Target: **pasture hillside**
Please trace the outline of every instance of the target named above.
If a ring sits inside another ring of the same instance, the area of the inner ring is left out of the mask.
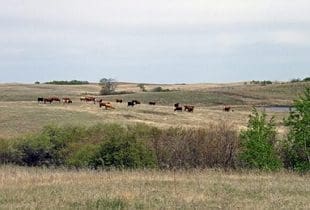
[[[130,94],[103,96],[99,96],[100,86],[96,84],[80,85],[15,84],[0,84],[0,138],[14,137],[38,131],[46,125],[55,124],[92,125],[98,123],[113,122],[123,124],[140,123],[144,123],[155,126],[162,127],[178,126],[185,127],[204,127],[213,122],[225,121],[233,124],[240,128],[246,127],[248,117],[253,105],[289,105],[310,83],[304,83],[299,83],[274,84],[265,86],[257,85],[245,85],[241,83],[223,84],[177,84],[173,85],[145,84],[147,92],[142,92],[136,83],[120,83],[116,91],[121,91],[134,92]],[[92,95],[105,101],[111,101],[115,109],[113,110],[106,110],[99,108],[98,104],[80,102],[79,98],[86,95]],[[51,97],[49,96],[69,97],[73,100],[73,104],[64,104],[60,103],[46,104],[37,104],[37,97]],[[182,112],[173,112],[173,104],[179,101],[182,105],[189,104],[195,106],[194,113]],[[282,120],[289,113],[268,111],[268,115],[275,115],[278,130],[282,132],[284,128]],[[126,102],[132,100],[133,99],[139,100],[143,103],[134,107],[127,107]],[[148,92],[158,86],[167,89],[172,90],[167,92]],[[233,107],[234,112],[224,113],[222,109],[224,105],[229,105]],[[117,98],[123,99],[125,103],[120,104],[114,103]],[[148,105],[149,101],[157,101],[156,107]]]
[[[0,166],[0,209],[121,209],[221,209],[310,209],[310,180],[309,174],[302,176],[287,172],[268,173],[258,172],[245,172],[213,170],[171,171],[158,171],[154,170],[137,171],[105,171],[46,169],[14,167],[12,166]]]

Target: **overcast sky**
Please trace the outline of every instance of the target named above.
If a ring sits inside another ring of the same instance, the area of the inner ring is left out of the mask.
[[[76,79],[80,80],[97,81],[104,77],[113,78],[119,81],[165,83],[227,82],[250,80],[289,80],[293,78],[302,78],[310,76],[310,0],[141,0],[0,0],[0,82],[24,82],[31,83],[35,81],[66,80]]]

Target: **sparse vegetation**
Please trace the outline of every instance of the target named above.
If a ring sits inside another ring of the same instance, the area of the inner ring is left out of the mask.
[[[114,94],[117,86],[117,84],[116,80],[111,78],[107,79],[108,78],[102,78],[99,82],[100,87],[101,85],[100,95],[109,95]]]
[[[145,84],[141,83],[136,86],[140,88],[142,92],[146,92]]]

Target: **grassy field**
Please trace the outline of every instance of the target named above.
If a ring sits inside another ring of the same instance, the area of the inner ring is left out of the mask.
[[[273,173],[267,173],[255,171],[246,172],[215,170],[168,171],[152,170],[101,171],[81,170],[32,168],[1,165],[0,170],[0,209],[204,209],[208,208],[269,209],[310,209],[310,178],[309,173],[303,176],[285,171]],[[43,126],[52,124],[61,125],[82,125],[91,126],[98,123],[113,123],[123,124],[144,123],[159,127],[206,127],[210,124],[222,122],[229,123],[240,129],[245,128],[252,106],[269,105],[290,105],[293,101],[310,83],[278,84],[265,86],[255,85],[245,85],[241,83],[227,84],[209,84],[145,85],[147,90],[160,86],[174,91],[166,92],[142,92],[135,84],[123,83],[118,86],[118,91],[128,91],[134,93],[124,95],[98,96],[100,88],[97,84],[83,85],[44,85],[0,84],[0,138],[12,138],[39,131]],[[98,104],[80,102],[79,98],[85,95],[94,95],[107,101],[111,101],[115,109],[109,110],[99,108]],[[54,103],[50,104],[37,104],[36,97],[51,97],[49,96],[72,97],[73,104]],[[287,117],[289,113],[267,110],[268,117],[274,114],[278,131],[283,135],[286,131],[283,124],[283,118]],[[173,104],[176,103],[196,105],[194,113],[182,112],[173,112]],[[128,108],[126,103],[118,104],[114,102],[116,98],[122,98],[125,102],[134,99],[140,100],[143,104]],[[232,106],[233,112],[222,112],[224,104]],[[157,101],[157,106],[148,105],[148,101]]]
[[[203,127],[210,123],[224,121],[229,122],[235,125],[239,128],[245,128],[252,105],[289,105],[304,89],[310,83],[277,84],[265,86],[255,85],[245,85],[240,83],[226,84],[201,84],[157,85],[145,85],[147,90],[160,86],[166,89],[174,90],[169,92],[142,92],[137,86],[137,84],[121,83],[118,87],[117,91],[126,91],[133,92],[133,94],[118,95],[112,96],[98,96],[100,88],[97,84],[83,85],[41,85],[19,84],[0,84],[0,138],[15,137],[40,130],[44,125],[55,124],[92,125],[97,123],[114,122],[123,124],[140,123],[141,122],[160,127],[180,126],[187,127]],[[117,109],[111,110],[100,109],[98,105],[80,102],[79,98],[85,95],[94,95],[107,101],[112,101],[113,106]],[[61,97],[66,96],[72,98],[73,104],[65,105],[61,103],[47,104],[38,104],[36,101],[37,97],[49,97],[56,96]],[[194,113],[186,113],[188,112],[177,113],[173,111],[173,104],[177,102],[184,104],[196,105]],[[284,112],[276,112],[268,111],[267,114],[275,116],[278,130],[282,133],[285,132],[282,120],[289,114]],[[114,103],[116,98],[121,98],[125,101],[129,101],[133,99],[141,100],[142,104],[129,109],[126,104],[118,104]],[[234,112],[224,113],[222,110],[225,104],[233,107]],[[157,101],[157,106],[150,106],[146,103],[150,101]]]
[[[228,209],[232,208],[247,209],[310,209],[310,179],[309,174],[303,176],[286,172],[269,173],[253,172],[225,172],[220,170],[186,171],[82,171],[75,171],[56,169],[25,168],[8,166],[0,166],[0,209],[198,209],[221,208]]]

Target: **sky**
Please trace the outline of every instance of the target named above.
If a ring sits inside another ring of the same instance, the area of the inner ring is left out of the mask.
[[[55,80],[85,80],[97,83],[101,78],[112,78],[118,81],[154,83],[199,83],[208,82],[219,83],[258,80],[286,81],[296,78],[310,77],[310,0],[168,0],[30,0],[0,0],[0,83],[17,82],[24,83],[43,82]]]

